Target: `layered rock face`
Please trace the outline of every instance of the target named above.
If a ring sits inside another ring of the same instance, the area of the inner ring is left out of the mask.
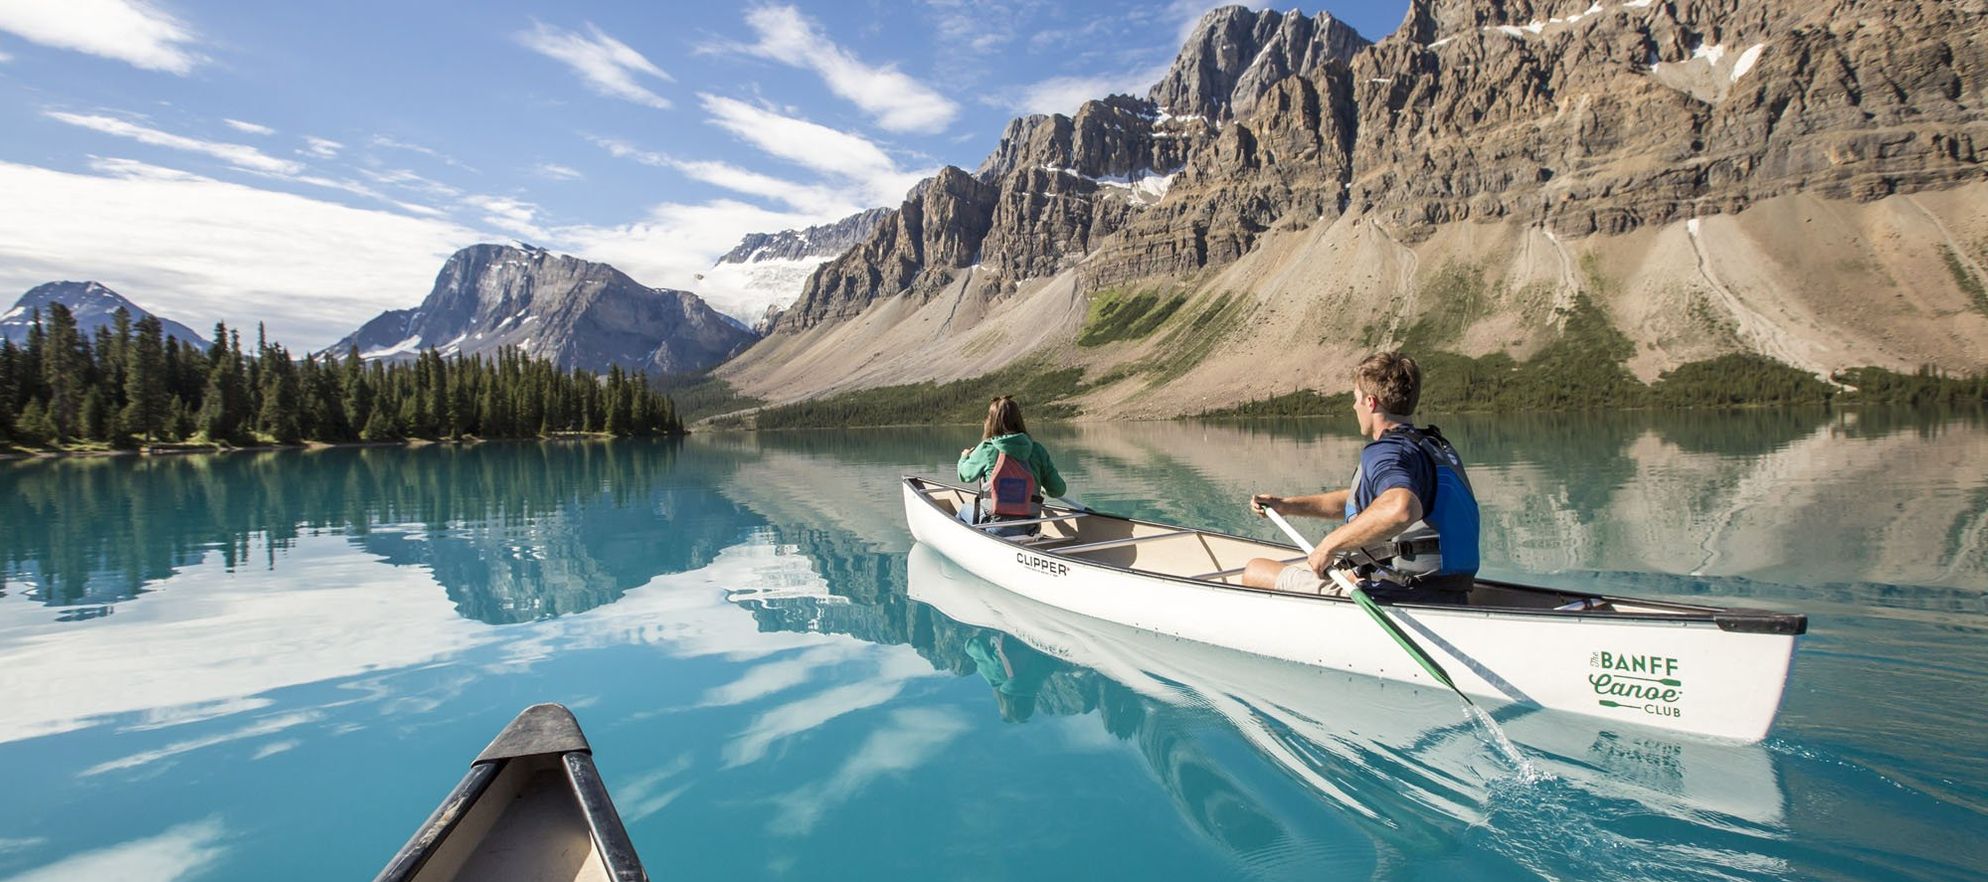
[[[0,315],[0,338],[22,345],[26,342],[37,310],[45,315],[50,304],[59,303],[71,310],[83,339],[92,340],[99,328],[114,328],[116,311],[126,309],[132,323],[152,314],[136,305],[115,291],[97,282],[60,281],[39,285],[29,290],[5,313]],[[179,340],[182,344],[207,349],[210,343],[183,324],[160,317],[164,337]]]
[[[493,354],[511,345],[566,368],[605,371],[616,365],[628,370],[657,373],[690,372],[710,367],[750,344],[756,336],[741,324],[723,316],[689,292],[644,287],[611,266],[537,249],[485,244],[460,250],[445,263],[430,294],[418,308],[385,312],[331,347],[341,354],[355,345],[368,360],[414,358],[421,350],[434,349],[444,355]]]
[[[1188,40],[1168,73],[1151,91],[1152,100],[1173,115],[1196,116],[1218,121],[1249,115],[1257,102],[1281,80],[1321,69],[1334,61],[1344,61],[1366,47],[1369,41],[1325,12],[1309,18],[1294,12],[1286,14],[1252,12],[1241,7],[1224,7],[1208,13]]]
[[[1359,119],[1353,204],[1386,217],[1413,240],[1450,221],[1509,217],[1549,225],[1560,234],[1616,233],[1702,214],[1729,212],[1790,191],[1860,201],[1980,179],[1988,132],[1979,106],[1988,84],[1988,5],[1976,0],[1712,0],[1593,3],[1588,0],[1426,0],[1413,5],[1401,31],[1353,60],[1351,73]]]

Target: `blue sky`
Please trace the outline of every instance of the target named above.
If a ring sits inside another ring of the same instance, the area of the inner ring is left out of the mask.
[[[113,0],[0,0],[0,265],[0,300],[52,279],[98,279],[151,309],[194,326],[267,320],[273,335],[297,348],[326,345],[381,310],[419,303],[448,252],[476,242],[518,239],[614,264],[645,284],[699,290],[697,275],[742,235],[832,220],[864,207],[895,206],[911,183],[942,165],[977,166],[1010,118],[1029,111],[1073,111],[1081,100],[1117,91],[1143,93],[1177,52],[1182,37],[1211,1],[941,0],[741,5],[679,2],[347,2],[320,4]],[[1320,6],[1376,40],[1400,22],[1407,0],[1339,0]]]

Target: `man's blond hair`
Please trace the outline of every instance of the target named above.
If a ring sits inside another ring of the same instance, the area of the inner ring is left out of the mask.
[[[1412,358],[1397,350],[1373,354],[1362,360],[1356,368],[1354,378],[1356,395],[1369,394],[1376,397],[1380,411],[1390,416],[1404,418],[1413,415],[1419,401],[1421,378],[1419,366]]]

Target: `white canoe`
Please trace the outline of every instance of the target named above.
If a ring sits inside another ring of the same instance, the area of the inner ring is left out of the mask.
[[[1807,627],[1802,615],[1632,599],[1479,580],[1466,605],[1391,604],[1383,608],[1468,694],[1673,731],[1755,742],[1765,737],[1779,708],[1796,639]],[[1239,585],[1241,569],[1250,558],[1303,559],[1295,546],[1054,506],[1047,508],[1041,536],[1033,540],[1006,539],[960,522],[954,514],[973,490],[910,476],[902,484],[907,523],[914,537],[989,582],[1035,600],[1098,619],[1263,656],[1442,688],[1355,603],[1347,598],[1254,589]]]
[[[918,544],[908,554],[908,594],[957,622],[1010,634],[1050,657],[1097,672],[1151,701],[1217,714],[1260,753],[1324,796],[1365,817],[1387,819],[1396,837],[1420,828],[1448,829],[1487,821],[1491,782],[1512,774],[1486,747],[1477,727],[1447,688],[1422,689],[1165,636],[1093,618],[1026,598],[970,574],[926,544]],[[1484,700],[1502,728],[1540,771],[1599,799],[1637,802],[1647,813],[1703,824],[1708,814],[1755,825],[1780,826],[1785,820],[1785,795],[1769,751],[1761,745],[1660,733],[1590,717]],[[1376,769],[1405,764],[1411,773],[1385,776],[1381,787]]]

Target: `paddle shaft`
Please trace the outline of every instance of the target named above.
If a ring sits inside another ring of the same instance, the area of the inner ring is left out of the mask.
[[[1373,601],[1366,591],[1341,571],[1335,569],[1330,573],[1347,591],[1349,595],[1377,624],[1433,678],[1453,691],[1468,704],[1474,706],[1474,702],[1458,688],[1444,669]],[[1316,544],[1309,541],[1277,511],[1266,506],[1264,510],[1267,516],[1302,549],[1312,550]]]

